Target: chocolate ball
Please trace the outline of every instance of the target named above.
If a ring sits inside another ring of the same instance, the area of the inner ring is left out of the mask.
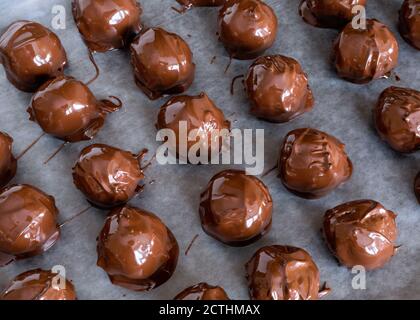
[[[302,114],[311,110],[314,103],[312,92],[309,86],[307,76],[303,71],[299,63],[294,59],[289,57],[278,55],[272,55],[258,58],[250,67],[245,82],[245,86],[248,97],[251,102],[251,113],[257,117],[272,122],[287,122]]]
[[[30,115],[30,120],[37,122],[43,131],[59,139],[69,142],[75,142],[92,139],[98,132],[104,124],[106,115],[119,109],[122,105],[117,105],[108,100],[102,100],[98,101],[88,87],[81,82],[71,77],[60,76],[44,84],[34,95],[27,111]]]
[[[210,7],[221,6],[227,2],[229,0],[177,0],[177,2],[184,6],[187,10],[188,9],[192,7]]]
[[[325,293],[320,293],[319,281],[320,282],[319,270],[309,254],[304,249],[289,246],[274,245],[264,247],[258,250],[246,265],[246,276],[248,283],[249,293],[252,300],[316,300]]]
[[[73,180],[75,185],[86,197],[88,201],[101,208],[108,208],[118,206],[126,203],[143,189],[138,185],[144,177],[143,171],[140,163],[144,154],[144,151],[136,155],[126,151],[103,144],[94,144],[83,149],[73,169]]]
[[[270,230],[272,219],[272,209],[273,205],[271,196],[269,191],[262,181],[254,176],[248,175],[243,171],[237,170],[225,170],[215,175],[208,184],[206,189],[201,195],[201,200],[199,209],[202,227],[205,232],[216,239],[226,244],[234,246],[244,246],[256,241]]]
[[[73,284],[69,281],[65,279],[58,274],[48,270],[37,269],[25,272],[17,276],[10,285],[0,296],[0,300],[76,300],[76,293]]]
[[[371,200],[359,200],[342,204],[334,208],[329,210],[325,213],[323,226],[324,236],[329,248],[342,265],[350,268],[359,265],[364,267],[368,270],[376,269],[382,267],[389,261],[394,254],[396,250],[395,242],[397,237],[396,215],[391,211],[386,209],[378,202]]]
[[[157,287],[167,281],[172,275],[176,267],[179,251],[177,241],[172,233],[157,216],[144,210],[139,209],[129,206],[125,206],[111,211],[99,236],[97,245],[98,257],[97,264],[107,272],[112,283],[132,290],[140,291],[149,290]]]
[[[228,0],[220,10],[218,19],[219,29],[219,39],[223,44],[231,57],[237,59],[253,59],[262,54],[266,50],[272,46],[276,38],[278,23],[277,18],[272,8],[265,3],[259,0]]]
[[[374,121],[377,131],[381,138],[389,144],[396,151],[405,153],[415,151],[420,149],[420,129],[418,125],[420,120],[420,92],[409,88],[389,87],[382,92],[379,98],[374,111]]]
[[[66,53],[57,35],[53,32],[39,23],[23,20],[12,23],[6,30],[0,38],[0,63],[4,68],[8,79],[17,89],[28,92],[33,92],[46,81],[59,75],[63,75],[63,71],[67,64],[67,58]]]
[[[0,131],[0,188],[4,186],[12,180],[16,173],[17,167],[17,161],[14,156],[12,152],[12,146],[13,140],[10,136],[5,133]]]
[[[405,0],[399,12],[399,30],[403,38],[416,49],[420,50],[420,1],[416,0]]]
[[[391,71],[396,67],[398,62],[399,48],[398,43],[394,35],[385,25],[374,19],[366,19],[366,29],[354,29],[351,23],[347,24],[336,40],[333,49],[333,64],[339,76],[351,82],[361,84],[370,82],[372,80],[389,76]]]
[[[58,239],[60,234],[60,230],[57,224],[58,209],[56,208],[54,198],[50,196],[38,189],[29,185],[15,185],[2,190],[0,194],[0,252],[4,257],[0,260],[0,265],[8,263],[15,259],[22,259],[40,254],[52,247]]]
[[[135,38],[131,45],[131,62],[134,69],[135,80],[138,87],[152,100],[159,98],[164,95],[175,94],[181,93],[188,89],[194,80],[195,70],[195,65],[193,62],[193,55],[187,43],[181,37],[176,34],[168,32],[160,28],[149,28]]]
[[[186,125],[185,129],[188,134],[192,134],[192,130],[196,130],[201,143],[208,144],[208,149],[207,153],[209,160],[215,154],[219,153],[222,147],[224,134],[222,130],[230,130],[230,122],[226,120],[222,110],[217,107],[214,103],[204,92],[197,96],[187,96],[185,95],[173,97],[161,107],[158,116],[156,127],[158,130],[165,129],[169,129],[174,131],[176,136],[176,146],[172,146],[176,151],[176,156],[185,160],[189,160],[182,156],[183,151],[189,152],[198,141],[182,141],[182,122]],[[217,141],[220,147],[214,151],[211,145],[215,145]],[[186,151],[185,149],[180,146],[186,144]]]
[[[140,16],[142,12],[140,5],[136,0],[72,0],[72,11],[75,22],[86,44],[91,51],[104,52],[110,50],[123,48],[127,46],[131,41],[141,30]]]
[[[279,167],[281,181],[287,189],[298,196],[309,199],[319,198],[327,194],[349,179],[352,173],[352,164],[345,151],[344,145],[334,137],[324,132],[314,129],[305,128],[294,130],[288,133],[285,138],[280,152]]]
[[[367,0],[302,0],[300,7],[299,12],[305,22],[317,27],[328,28],[333,28],[340,29],[350,22],[357,13],[353,13],[352,11],[355,6],[366,6]]]
[[[173,300],[203,300],[207,301],[214,300],[230,300],[223,288],[216,286],[212,286],[203,282],[196,285],[187,288],[177,295]]]

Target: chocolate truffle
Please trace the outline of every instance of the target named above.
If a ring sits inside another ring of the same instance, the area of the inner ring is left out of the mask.
[[[227,2],[229,0],[177,0],[177,2],[181,4],[185,9],[188,9],[192,7],[210,7],[221,6]]]
[[[199,284],[189,287],[184,290],[175,297],[174,300],[207,300],[205,301],[214,300],[230,300],[223,288],[216,286],[212,286],[206,283],[199,283]]]
[[[63,75],[63,71],[67,64],[67,58],[66,53],[57,35],[50,30],[39,23],[28,21],[16,21],[9,26],[0,38],[0,62],[4,67],[8,79],[17,89],[28,92],[34,92],[46,81],[59,75]]]
[[[288,190],[301,197],[310,199],[317,198],[324,196],[349,179],[352,173],[352,164],[345,151],[344,145],[334,137],[324,132],[314,129],[305,128],[294,130],[288,133],[284,140],[280,153],[279,165],[280,177],[284,185]]]
[[[50,271],[38,269],[28,271],[21,274],[16,277],[11,284],[0,296],[0,300],[76,300],[76,293],[73,284],[59,275]]]
[[[415,151],[420,149],[420,129],[419,125],[420,117],[420,92],[409,88],[389,87],[382,92],[379,98],[374,111],[374,121],[377,131],[381,138],[389,144],[396,151],[405,153]]]
[[[304,249],[289,246],[273,245],[264,247],[258,250],[246,265],[246,276],[248,283],[250,296],[252,300],[315,300],[321,297],[327,293],[326,291],[320,292],[320,281],[319,270],[309,254]]]
[[[386,209],[378,202],[371,200],[359,200],[342,204],[326,212],[324,218],[323,228],[325,239],[331,251],[336,257],[342,265],[350,268],[357,265],[361,265],[368,270],[376,269],[385,265],[395,253],[396,247],[394,243],[397,237],[396,215],[391,211]]]
[[[175,132],[177,145],[172,147],[176,150],[176,156],[184,159],[182,151],[189,151],[197,141],[182,141],[181,125],[185,121],[187,133],[190,134],[192,130],[198,130],[197,133],[201,142],[208,145],[208,150],[207,152],[209,160],[215,154],[220,152],[224,138],[223,133],[219,130],[230,130],[230,122],[226,120],[222,110],[217,107],[214,103],[204,92],[197,96],[187,96],[185,95],[173,97],[161,107],[158,116],[158,120],[156,126],[157,130],[166,129],[170,129]],[[218,139],[219,149],[215,150],[210,146],[215,144]],[[186,150],[180,146],[186,144]]]
[[[251,113],[257,117],[272,122],[286,122],[291,120],[305,112],[311,110],[314,103],[312,92],[309,86],[307,76],[303,71],[300,65],[295,59],[280,55],[272,55],[258,58],[250,67],[245,82],[245,86],[248,97],[251,102]]]
[[[22,259],[40,254],[52,247],[59,238],[60,232],[57,222],[58,209],[56,208],[54,198],[46,194],[40,190],[29,185],[15,185],[2,190],[0,194],[0,254],[2,257],[0,265],[6,264],[15,259]]]
[[[339,76],[351,82],[359,84],[367,83],[372,80],[389,76],[391,71],[396,67],[398,62],[399,48],[397,40],[389,29],[385,25],[374,19],[366,19],[366,29],[354,29],[351,23],[347,24],[336,40],[333,49],[333,64]]]
[[[399,30],[403,38],[410,44],[417,49],[420,50],[420,0],[405,0],[400,10],[399,15]]]
[[[12,151],[12,147],[13,139],[8,135],[6,133],[0,132],[0,188],[4,186],[15,176],[17,167],[17,161],[13,155]]]
[[[193,62],[193,55],[187,43],[181,37],[176,34],[168,32],[160,28],[149,28],[135,38],[131,45],[131,62],[134,69],[135,80],[137,85],[149,98],[153,100],[165,95],[181,93],[188,89],[194,80],[195,70],[195,65]]]
[[[219,29],[219,39],[223,44],[231,57],[237,59],[253,59],[262,54],[266,50],[272,46],[276,38],[278,23],[277,18],[272,8],[265,3],[259,0],[229,0],[220,10],[218,19]]]
[[[92,139],[98,132],[103,125],[107,114],[118,110],[122,104],[117,105],[108,100],[102,100],[98,101],[86,85],[79,81],[71,77],[60,76],[44,84],[35,94],[32,99],[28,112],[30,115],[30,120],[37,122],[43,131],[59,139],[69,142],[75,142]]]
[[[140,162],[145,152],[142,152],[136,155],[126,151],[103,144],[94,144],[83,149],[73,169],[73,179],[76,186],[87,198],[90,202],[99,207],[114,207],[128,202],[135,194],[141,190],[139,183],[144,177]]]
[[[91,51],[104,52],[110,50],[123,48],[127,46],[131,41],[141,30],[140,16],[142,12],[140,5],[136,0],[72,0],[72,6],[73,16],[76,24],[86,44]]]
[[[262,181],[254,176],[248,175],[243,171],[237,170],[225,170],[214,176],[209,183],[206,189],[201,195],[201,200],[199,209],[202,227],[205,232],[216,239],[229,245],[238,246],[242,246],[247,245],[257,240],[270,230],[272,218],[272,199],[269,191]]]
[[[350,22],[357,13],[352,12],[353,7],[358,6],[365,6],[368,0],[303,0],[300,5],[299,12],[305,22],[317,27],[328,28],[333,28],[340,29]]]
[[[172,275],[176,267],[179,251],[177,241],[172,233],[157,216],[146,211],[132,207],[126,206],[111,211],[99,236],[97,248],[98,254],[98,265],[107,272],[112,283],[133,290],[140,291],[149,290],[157,287],[167,281]]]

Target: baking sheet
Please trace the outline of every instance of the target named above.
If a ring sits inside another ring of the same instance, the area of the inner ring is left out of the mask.
[[[105,272],[96,265],[96,238],[102,226],[106,212],[94,209],[63,226],[61,240],[44,255],[14,263],[0,270],[0,291],[17,274],[37,267],[48,268],[62,264],[75,285],[79,299],[171,299],[184,288],[202,281],[223,286],[232,299],[248,299],[243,265],[259,247],[271,244],[287,244],[301,247],[309,251],[320,268],[321,278],[333,289],[327,299],[420,299],[420,210],[412,190],[413,179],[420,167],[419,154],[404,156],[395,153],[380,141],[372,126],[371,111],[381,91],[391,85],[405,86],[420,90],[420,53],[403,41],[396,29],[398,10],[403,0],[369,0],[367,17],[374,17],[387,24],[396,35],[400,45],[400,60],[395,72],[401,79],[398,83],[394,77],[361,86],[339,80],[329,64],[329,54],[336,31],[311,27],[303,22],[297,13],[300,0],[267,0],[279,17],[279,30],[276,43],[267,53],[279,53],[297,58],[307,73],[316,101],[314,110],[287,124],[272,124],[256,119],[248,114],[249,106],[239,83],[234,97],[228,93],[232,77],[245,73],[251,61],[233,61],[228,73],[223,74],[229,58],[216,36],[217,8],[193,9],[182,16],[171,9],[176,0],[140,0],[144,10],[143,21],[148,26],[161,26],[182,36],[192,48],[197,66],[196,79],[187,94],[207,93],[233,122],[233,127],[265,129],[265,166],[267,170],[275,164],[280,143],[285,134],[294,128],[310,126],[328,132],[344,142],[355,169],[351,180],[327,197],[311,201],[298,198],[285,190],[274,172],[262,178],[269,188],[274,199],[273,227],[270,233],[258,242],[246,248],[230,248],[202,233],[198,213],[199,195],[213,174],[232,166],[154,165],[147,171],[146,189],[132,204],[156,213],[172,230],[179,242],[181,254],[176,272],[168,282],[155,290],[145,293],[133,292],[111,284]],[[397,242],[402,245],[397,254],[383,269],[367,273],[366,290],[354,290],[351,285],[353,274],[347,269],[338,265],[324,244],[320,232],[323,214],[328,209],[343,202],[361,198],[375,199],[398,214],[399,237]],[[155,123],[159,107],[166,100],[149,101],[134,84],[127,52],[115,51],[95,56],[102,74],[90,87],[99,99],[108,95],[120,96],[125,108],[111,116],[93,142],[105,143],[135,152],[146,147],[152,152],[157,149]],[[19,163],[18,173],[13,182],[32,184],[55,196],[60,212],[60,221],[65,221],[88,206],[83,196],[72,184],[71,169],[81,149],[92,142],[69,145],[46,166],[42,163],[62,142],[45,136]],[[1,0],[0,5],[0,31],[16,19],[30,19],[51,26],[53,5],[62,4],[66,9],[66,30],[56,30],[67,51],[70,65],[66,73],[84,81],[91,79],[94,71],[71,15],[70,0]],[[42,133],[37,124],[29,121],[26,111],[31,95],[16,90],[6,79],[4,72],[0,67],[0,130],[8,132],[15,139],[14,150],[16,155]],[[183,253],[196,233],[200,235],[186,257]],[[209,63],[216,56],[214,63]]]

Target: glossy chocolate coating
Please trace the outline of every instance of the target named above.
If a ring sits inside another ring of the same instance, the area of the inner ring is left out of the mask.
[[[246,265],[246,276],[248,283],[250,296],[252,300],[317,300],[320,296],[320,288],[319,284],[320,280],[319,271],[316,265],[309,254],[304,249],[289,246],[273,245],[264,247],[258,250]]]
[[[360,265],[370,270],[382,267],[394,255],[396,248],[394,243],[397,237],[396,215],[391,211],[386,209],[378,202],[371,200],[359,200],[345,203],[325,212],[323,229],[325,238],[329,248],[343,266],[351,267]]]
[[[140,32],[141,28],[140,16],[142,12],[140,5],[136,0],[72,0],[72,9],[75,22],[85,42],[91,51],[104,52],[110,50],[123,48],[127,46],[136,35]]]
[[[300,5],[299,12],[305,22],[314,26],[324,28],[333,28],[340,29],[353,19],[356,14],[352,12],[353,7],[359,5],[366,6],[367,0],[303,0]]]
[[[40,254],[52,247],[59,238],[60,232],[57,222],[58,209],[56,208],[54,198],[46,194],[37,188],[27,185],[16,185],[3,189],[0,195],[0,255],[3,254],[0,265],[5,264],[15,259],[26,258]]]
[[[6,133],[0,132],[0,188],[4,186],[15,176],[17,167],[17,161],[13,155],[12,151],[12,147],[13,139],[8,135]]]
[[[400,10],[399,15],[399,30],[403,38],[416,49],[420,50],[420,1],[416,0],[405,0]]]
[[[415,151],[420,149],[420,130],[419,126],[420,118],[420,92],[409,88],[389,87],[382,92],[379,98],[374,111],[374,121],[377,131],[381,138],[389,144],[396,151],[405,153]]]
[[[304,128],[294,130],[288,133],[284,140],[280,153],[279,165],[280,177],[285,187],[290,191],[301,197],[310,199],[324,196],[349,179],[352,173],[352,164],[345,151],[344,146],[341,142],[334,137],[316,129]]]
[[[272,122],[286,122],[291,120],[305,112],[311,110],[314,103],[312,92],[309,86],[307,76],[303,71],[299,63],[294,59],[289,57],[278,55],[273,55],[258,58],[250,67],[245,82],[245,86],[248,97],[252,104],[251,113],[257,117]]]
[[[214,300],[230,300],[223,288],[217,286],[213,286],[203,282],[196,285],[187,288],[178,294],[173,300],[203,300],[207,301]]]
[[[134,73],[137,86],[152,100],[156,99],[164,95],[181,93],[188,89],[194,80],[195,70],[195,65],[193,62],[193,55],[187,43],[181,37],[176,34],[168,32],[160,28],[149,28],[142,33],[131,43],[131,63],[134,69]]]
[[[140,291],[149,290],[157,287],[167,281],[172,275],[176,267],[179,253],[178,243],[172,233],[157,216],[144,210],[139,209],[132,207],[126,206],[111,211],[99,236],[97,245],[98,257],[97,264],[107,272],[112,283],[133,290]]]
[[[220,10],[218,19],[219,29],[219,38],[232,58],[248,60],[256,58],[273,45],[276,38],[278,23],[276,15],[271,7],[265,3],[259,0],[228,0],[224,6]]]
[[[354,29],[351,23],[347,24],[336,40],[333,49],[333,64],[339,76],[348,81],[359,84],[367,83],[372,80],[389,76],[390,72],[396,67],[398,62],[399,48],[398,42],[393,34],[385,25],[374,19],[366,19],[366,29]]]
[[[178,155],[180,148],[180,121],[186,121],[188,133],[197,128],[203,141],[207,141],[206,136],[208,137],[208,154],[210,159],[212,154],[220,152],[220,150],[212,150],[211,145],[212,139],[219,139],[219,145],[221,150],[223,136],[211,133],[216,129],[221,130],[225,129],[230,130],[230,122],[225,117],[222,110],[217,107],[214,103],[204,92],[197,96],[185,96],[187,95],[177,96],[172,98],[160,108],[156,125],[156,129],[170,129],[174,131],[176,135],[177,143],[176,149]],[[197,142],[195,141],[187,141],[187,151]]]
[[[98,132],[103,125],[107,114],[115,111],[119,109],[122,105],[116,105],[108,100],[102,100],[98,101],[88,87],[81,82],[73,78],[64,76],[60,76],[46,83],[36,92],[31,101],[28,111],[30,115],[30,120],[37,122],[43,131],[62,140],[69,142],[75,142],[92,139]]]
[[[28,271],[17,276],[10,285],[0,296],[0,300],[76,300],[76,293],[73,284],[67,280],[63,284],[64,279],[57,274],[50,271],[39,269]],[[61,277],[58,279],[55,277]]]
[[[177,0],[177,2],[184,6],[184,7],[188,9],[192,7],[210,7],[221,6],[225,4],[228,0]]]
[[[272,199],[269,191],[262,181],[254,176],[248,175],[243,171],[237,170],[225,170],[215,175],[208,184],[206,189],[201,195],[201,200],[199,209],[202,227],[206,233],[220,241],[229,245],[238,246],[244,246],[256,241],[270,230],[272,218]]]
[[[57,35],[50,30],[39,23],[28,21],[16,21],[9,26],[0,38],[0,63],[4,68],[8,79],[17,89],[28,92],[34,92],[45,82],[50,79],[63,74],[63,71],[67,64],[67,58],[66,53]]]
[[[75,185],[86,197],[90,202],[97,206],[106,208],[113,207],[124,204],[130,200],[135,194],[141,190],[139,183],[144,177],[140,163],[143,153],[136,155],[126,151],[103,144],[94,144],[83,149],[73,169],[73,180]]]

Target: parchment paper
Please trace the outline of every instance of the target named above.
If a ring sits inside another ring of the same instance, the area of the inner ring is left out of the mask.
[[[65,265],[68,277],[74,281],[79,299],[171,299],[184,288],[202,281],[223,286],[232,299],[248,299],[244,265],[258,248],[271,244],[287,244],[301,247],[310,252],[320,269],[321,277],[333,290],[328,299],[387,299],[420,298],[420,210],[412,190],[413,179],[420,167],[419,154],[398,155],[379,139],[372,125],[372,109],[381,91],[392,84],[420,89],[420,52],[410,47],[399,35],[396,26],[401,0],[368,0],[368,15],[387,24],[396,35],[400,45],[400,60],[395,73],[402,79],[398,83],[394,77],[360,86],[339,79],[329,64],[331,45],[337,31],[315,28],[304,23],[297,13],[300,0],[268,0],[279,18],[279,30],[276,43],[267,53],[279,53],[296,58],[307,72],[316,101],[314,110],[287,124],[271,124],[249,116],[249,105],[238,81],[234,97],[228,92],[232,77],[245,73],[251,61],[233,61],[229,71],[223,74],[229,58],[216,36],[217,8],[193,9],[182,16],[169,8],[177,4],[175,0],[140,0],[144,10],[142,20],[148,26],[161,26],[182,36],[192,48],[197,66],[196,79],[187,94],[197,94],[204,90],[231,119],[234,127],[265,129],[265,166],[267,170],[276,163],[280,141],[288,131],[300,127],[314,127],[332,134],[344,142],[355,167],[352,179],[327,197],[311,201],[298,198],[285,190],[274,172],[263,178],[274,199],[273,228],[269,234],[253,245],[243,248],[230,248],[202,233],[198,213],[199,195],[213,174],[232,166],[154,165],[147,171],[146,189],[132,204],[156,213],[171,229],[177,238],[181,251],[178,267],[172,278],[165,284],[151,292],[137,293],[112,285],[104,271],[96,266],[96,238],[102,226],[106,212],[94,209],[64,225],[60,242],[43,255],[14,263],[0,270],[0,291],[18,274],[37,267],[50,268],[55,265]],[[18,173],[13,182],[34,184],[54,196],[60,209],[60,222],[65,221],[88,206],[82,194],[72,184],[71,169],[82,147],[94,142],[110,144],[131,151],[149,148],[151,156],[158,145],[154,126],[159,108],[167,100],[149,101],[135,85],[127,52],[115,51],[95,56],[101,70],[101,77],[90,86],[99,99],[114,94],[124,101],[124,109],[111,115],[94,141],[69,145],[46,166],[42,163],[62,142],[46,136],[19,161]],[[361,198],[375,199],[398,214],[399,242],[402,246],[395,257],[382,269],[367,273],[367,290],[354,290],[351,285],[353,275],[348,269],[339,266],[324,244],[320,231],[323,215],[326,210],[340,203]],[[70,66],[66,73],[84,81],[91,79],[94,71],[71,15],[70,0],[1,0],[0,5],[0,30],[16,19],[30,19],[51,27],[52,5],[61,4],[67,9],[66,30],[56,30],[68,54]],[[15,139],[14,150],[16,155],[42,133],[37,124],[29,121],[25,111],[32,95],[17,91],[6,79],[4,72],[0,66],[0,130],[8,132]],[[186,257],[183,252],[196,233],[198,238]],[[213,55],[217,59],[210,65]]]

